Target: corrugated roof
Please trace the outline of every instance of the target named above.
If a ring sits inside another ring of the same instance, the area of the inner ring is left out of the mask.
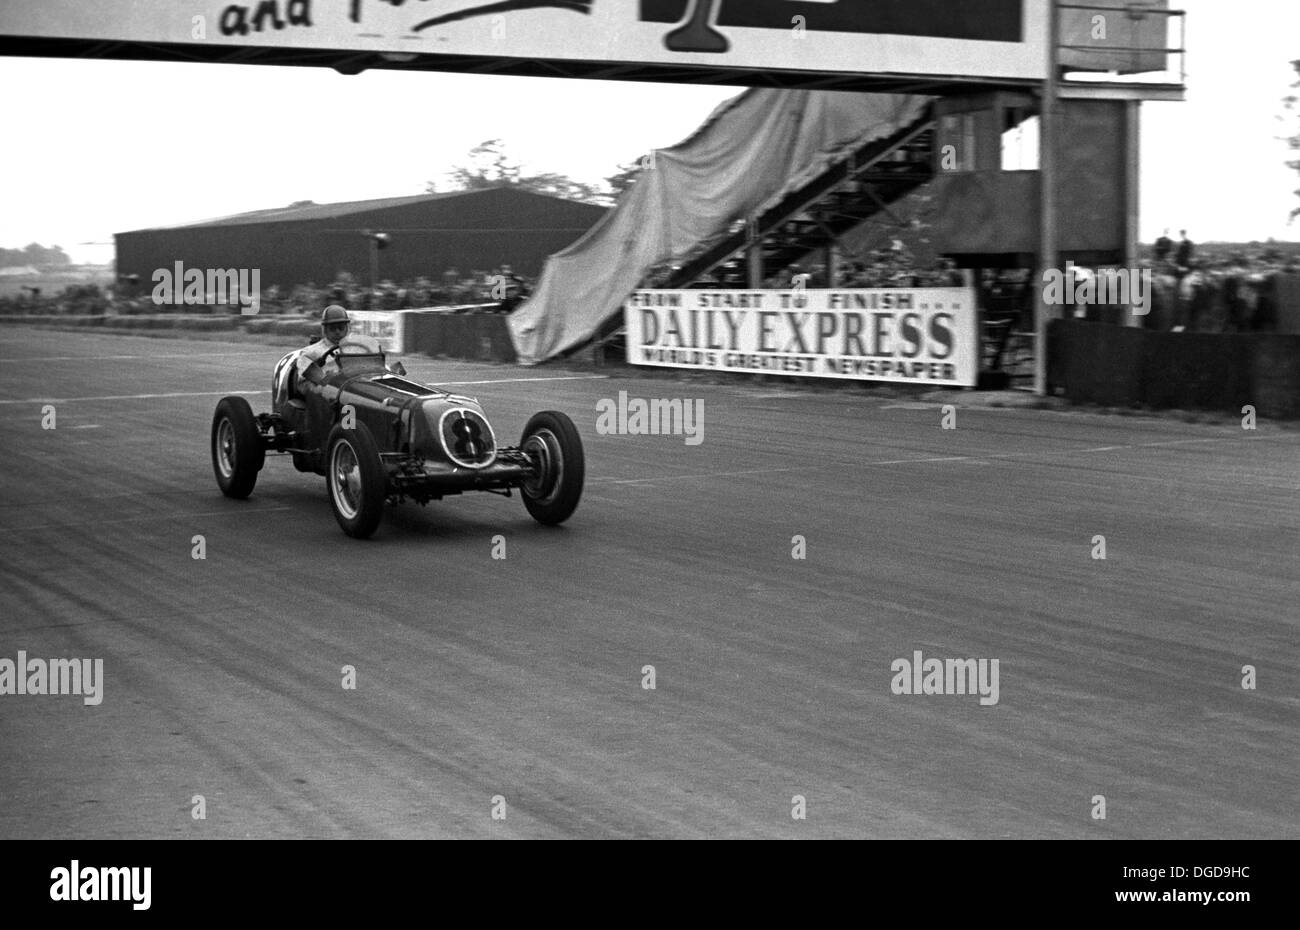
[[[354,214],[388,208],[480,194],[501,188],[486,188],[472,191],[459,191],[327,204],[312,204],[268,209],[173,225],[151,227],[129,231],[136,232],[218,226],[233,226],[268,223],[332,219]]]

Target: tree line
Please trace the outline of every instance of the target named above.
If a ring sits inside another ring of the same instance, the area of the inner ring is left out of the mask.
[[[616,173],[606,178],[603,185],[590,184],[555,172],[526,174],[520,164],[511,160],[501,139],[486,140],[469,151],[469,165],[455,165],[446,175],[445,192],[470,191],[508,185],[529,191],[604,206],[610,205],[634,182],[640,166],[636,160],[627,165],[619,165]],[[425,192],[439,193],[438,181],[428,181]]]
[[[40,268],[52,266],[66,266],[71,264],[71,260],[61,246],[55,245],[48,248],[34,242],[21,249],[0,248],[0,267],[21,266],[34,266]]]

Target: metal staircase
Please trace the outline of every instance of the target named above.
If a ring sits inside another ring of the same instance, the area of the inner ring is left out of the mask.
[[[800,184],[745,223],[740,223],[705,241],[676,267],[648,275],[641,286],[666,289],[698,287],[743,289],[749,287],[749,261],[746,257],[752,244],[761,250],[760,280],[828,246],[866,220],[882,212],[890,216],[889,206],[934,177],[935,117],[929,109],[918,120],[891,135],[845,150],[821,173]],[[589,344],[596,364],[602,363],[607,351],[622,351],[622,314],[616,314],[606,321]]]
[[[760,278],[778,272],[819,249],[823,249],[870,217],[882,212],[889,214],[889,205],[933,178],[934,118],[929,112],[919,120],[890,136],[862,144],[843,153],[827,170],[797,187],[744,224],[737,224],[720,236],[703,244],[678,267],[654,282],[654,286],[671,289],[689,288],[708,275],[710,288],[747,288],[749,269],[744,257],[752,243],[760,248],[762,259]]]

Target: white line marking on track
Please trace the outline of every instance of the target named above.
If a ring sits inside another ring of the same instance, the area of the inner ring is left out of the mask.
[[[892,460],[873,462],[845,463],[824,463],[813,465],[748,470],[706,474],[676,475],[631,479],[614,479],[602,478],[588,479],[589,482],[599,482],[615,484],[635,484],[671,480],[679,480],[736,477],[757,474],[780,473],[807,470],[816,470],[833,467],[862,467],[954,461],[960,461],[973,458],[973,456],[950,457]]]
[[[291,510],[296,508],[288,506],[251,509],[236,509],[198,513],[158,514],[110,520],[91,519],[80,523],[50,523],[26,526],[0,527],[0,532],[13,532],[49,529],[66,529],[70,528],[85,529],[88,525],[99,526],[98,525],[157,520],[180,520],[214,516],[249,515]]]
[[[211,353],[195,352],[193,353],[145,355],[66,356],[38,357],[18,357],[0,358],[0,363],[21,362],[89,361],[112,360],[146,360],[183,358],[200,360],[206,358],[243,357],[258,358],[259,353],[240,352],[224,353]]]
[[[1097,448],[976,454],[972,455],[888,460],[867,462],[831,462],[811,465],[771,468],[707,474],[670,475],[630,479],[588,478],[588,483],[625,484],[648,484],[662,481],[693,480],[736,477],[759,474],[772,474],[788,472],[832,468],[853,468],[953,462],[987,465],[990,459],[1022,458],[1028,456],[1060,456],[1102,451],[1119,451],[1197,443],[1224,442],[1238,442],[1238,437],[1208,437],[1204,438],[1165,441]]]
[[[590,380],[607,380],[609,375],[595,375],[591,376],[572,376],[529,378],[517,378],[493,380],[426,382],[435,386],[449,386],[495,384],[530,382]]]
[[[62,403],[106,401],[117,401],[193,397],[267,394],[270,390],[226,390],[228,391],[182,392],[147,394],[57,398],[0,399],[0,405],[34,404],[47,403],[53,404]]]
[[[270,390],[228,390],[224,391],[188,392],[60,398],[49,398],[5,399],[0,401],[0,405],[5,405],[107,401],[117,401],[234,395],[252,395],[267,394]],[[576,376],[500,379],[495,380],[427,382],[436,386],[453,386],[531,382],[588,380],[607,380],[609,376],[605,375]]]

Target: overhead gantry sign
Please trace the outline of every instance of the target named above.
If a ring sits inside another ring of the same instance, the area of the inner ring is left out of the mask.
[[[240,3],[191,0],[10,0],[0,6],[0,53],[330,65],[355,70],[372,67],[413,68],[795,86],[824,75],[816,86],[908,90],[934,89],[934,82],[989,81],[1001,84],[1041,81],[1046,69],[1047,0],[497,0],[246,0]]]

